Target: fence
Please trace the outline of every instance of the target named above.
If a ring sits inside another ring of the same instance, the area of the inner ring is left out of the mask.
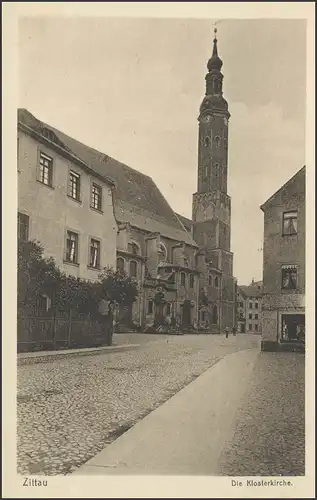
[[[39,309],[34,309],[30,311],[19,310],[17,320],[17,348],[18,352],[26,352],[42,350],[52,350],[82,347],[95,347],[107,344],[111,342],[112,321],[109,320],[102,323],[90,315],[79,313],[75,311],[55,311],[51,310],[47,312]]]

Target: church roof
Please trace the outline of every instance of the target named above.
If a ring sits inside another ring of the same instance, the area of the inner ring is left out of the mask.
[[[179,241],[183,241],[189,245],[197,247],[191,235],[184,227],[156,185],[152,178],[114,159],[107,155],[80,142],[49,125],[42,122],[25,109],[18,109],[18,121],[38,133],[42,126],[53,132],[64,147],[65,152],[69,152],[82,161],[97,174],[107,178],[115,184],[115,212],[118,222],[128,222],[133,226],[149,232],[158,232],[167,238]]]
[[[177,216],[180,220],[186,229],[187,231],[191,232],[193,223],[192,224],[192,220],[184,216],[177,213],[176,214]]]

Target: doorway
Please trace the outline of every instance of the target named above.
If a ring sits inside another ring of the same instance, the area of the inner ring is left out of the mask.
[[[182,322],[183,326],[188,327],[191,325],[191,303],[189,300],[185,300],[182,309]]]
[[[281,328],[281,342],[292,342],[296,341],[305,342],[305,314],[286,314],[282,315]]]

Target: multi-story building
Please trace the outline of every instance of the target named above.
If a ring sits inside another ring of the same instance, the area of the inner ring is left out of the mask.
[[[95,277],[97,268],[115,264],[119,270],[125,271],[138,282],[140,293],[132,307],[119,310],[120,322],[136,324],[142,328],[163,322],[164,318],[169,317],[185,329],[200,325],[215,334],[235,324],[235,283],[232,273],[233,255],[230,250],[230,198],[227,193],[228,157],[228,105],[222,94],[222,63],[217,52],[217,41],[215,38],[212,57],[208,62],[207,85],[199,116],[198,173],[198,190],[193,196],[193,220],[176,215],[151,178],[78,141],[36,118],[26,110],[19,110],[19,212],[29,217],[31,239],[38,239],[44,246],[46,255],[53,256],[60,267],[90,280]],[[93,248],[97,248],[97,261],[95,257]],[[23,222],[20,214],[21,228]]]
[[[44,255],[54,257],[59,268],[70,274],[83,278],[93,280],[97,279],[100,269],[108,265],[114,266],[116,259],[116,239],[118,230],[113,208],[113,193],[114,183],[104,174],[96,172],[83,159],[79,157],[56,135],[54,131],[37,120],[25,110],[20,110],[18,114],[18,231],[21,238],[39,241],[44,247]]]
[[[253,279],[251,284],[247,286],[242,285],[238,286],[237,297],[237,319],[238,331],[241,333],[261,333],[262,307],[262,281],[256,282]]]
[[[303,342],[305,338],[305,165],[285,184],[262,205],[261,209],[264,213],[263,281],[262,316],[262,350],[270,350],[285,346],[289,343],[296,342]]]

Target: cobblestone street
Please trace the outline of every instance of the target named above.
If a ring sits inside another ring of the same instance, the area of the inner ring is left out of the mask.
[[[141,344],[136,348],[128,351],[110,352],[89,356],[68,357],[47,362],[18,366],[18,474],[41,474],[50,475],[70,473],[83,464],[147,414],[165,401],[226,355],[239,350],[259,346],[259,336],[245,335],[231,336],[226,340],[224,336],[192,335],[176,336],[136,334],[114,335],[114,344]]]
[[[220,469],[221,475],[230,476],[305,476],[305,355],[296,353],[279,353],[261,352],[255,364],[252,379],[252,383],[237,413],[235,434],[232,441],[223,452]]]

